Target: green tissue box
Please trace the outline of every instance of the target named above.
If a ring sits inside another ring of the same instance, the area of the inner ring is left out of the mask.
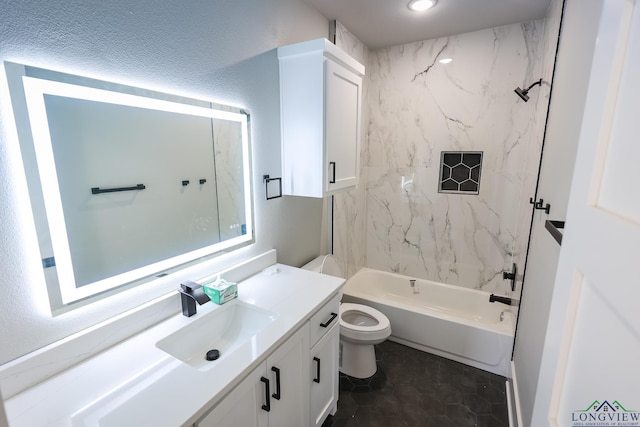
[[[212,302],[221,305],[237,297],[238,296],[237,283],[229,282],[223,279],[217,278],[218,279],[203,283],[203,290],[209,297]]]

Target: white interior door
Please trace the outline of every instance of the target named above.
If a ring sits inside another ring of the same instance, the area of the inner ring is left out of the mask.
[[[602,12],[569,202],[566,233],[563,239],[535,401],[532,426],[619,426],[640,425],[640,279],[635,268],[640,265],[640,141],[636,125],[640,118],[640,8],[635,0],[604,0]]]

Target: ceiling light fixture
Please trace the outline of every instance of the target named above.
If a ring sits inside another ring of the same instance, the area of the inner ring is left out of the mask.
[[[443,64],[447,64],[452,62],[454,60],[451,58],[442,58],[444,59],[440,59],[439,62]]]
[[[413,11],[420,12],[420,11],[424,11],[431,8],[436,5],[437,1],[438,0],[411,0],[408,4],[408,8]]]

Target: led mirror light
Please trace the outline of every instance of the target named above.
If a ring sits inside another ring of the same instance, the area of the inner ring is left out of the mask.
[[[436,5],[437,1],[435,0],[413,0],[409,2],[408,7],[410,10],[418,12],[425,11],[431,8]]]
[[[165,291],[169,282],[161,278],[254,242],[253,205],[251,182],[250,113],[243,108],[17,64],[5,62],[25,169],[51,313],[57,315],[136,286],[154,283],[154,296]]]
[[[247,127],[247,118],[244,114],[222,111],[148,98],[39,79],[24,77],[25,94],[32,126],[36,155],[41,174],[41,184],[43,188],[52,243],[57,266],[63,303],[69,303],[154,273],[209,254],[214,248],[210,246],[104,279],[86,286],[76,287],[68,241],[66,228],[56,173],[54,157],[47,122],[47,114],[45,104],[45,94],[54,95],[151,109],[203,117],[216,118],[240,122],[244,133]],[[233,246],[241,241],[251,239],[251,228],[245,235],[216,244],[215,250],[223,250]],[[243,134],[243,155],[248,156],[247,136]],[[251,220],[250,200],[245,200],[247,220]],[[249,181],[248,171],[245,167],[244,180]]]

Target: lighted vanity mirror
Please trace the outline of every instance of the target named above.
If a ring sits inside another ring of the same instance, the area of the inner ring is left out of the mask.
[[[5,63],[49,296],[53,313],[65,311],[73,304],[141,284],[221,252],[231,250],[253,241],[252,201],[250,155],[250,115],[246,110],[13,63]]]

